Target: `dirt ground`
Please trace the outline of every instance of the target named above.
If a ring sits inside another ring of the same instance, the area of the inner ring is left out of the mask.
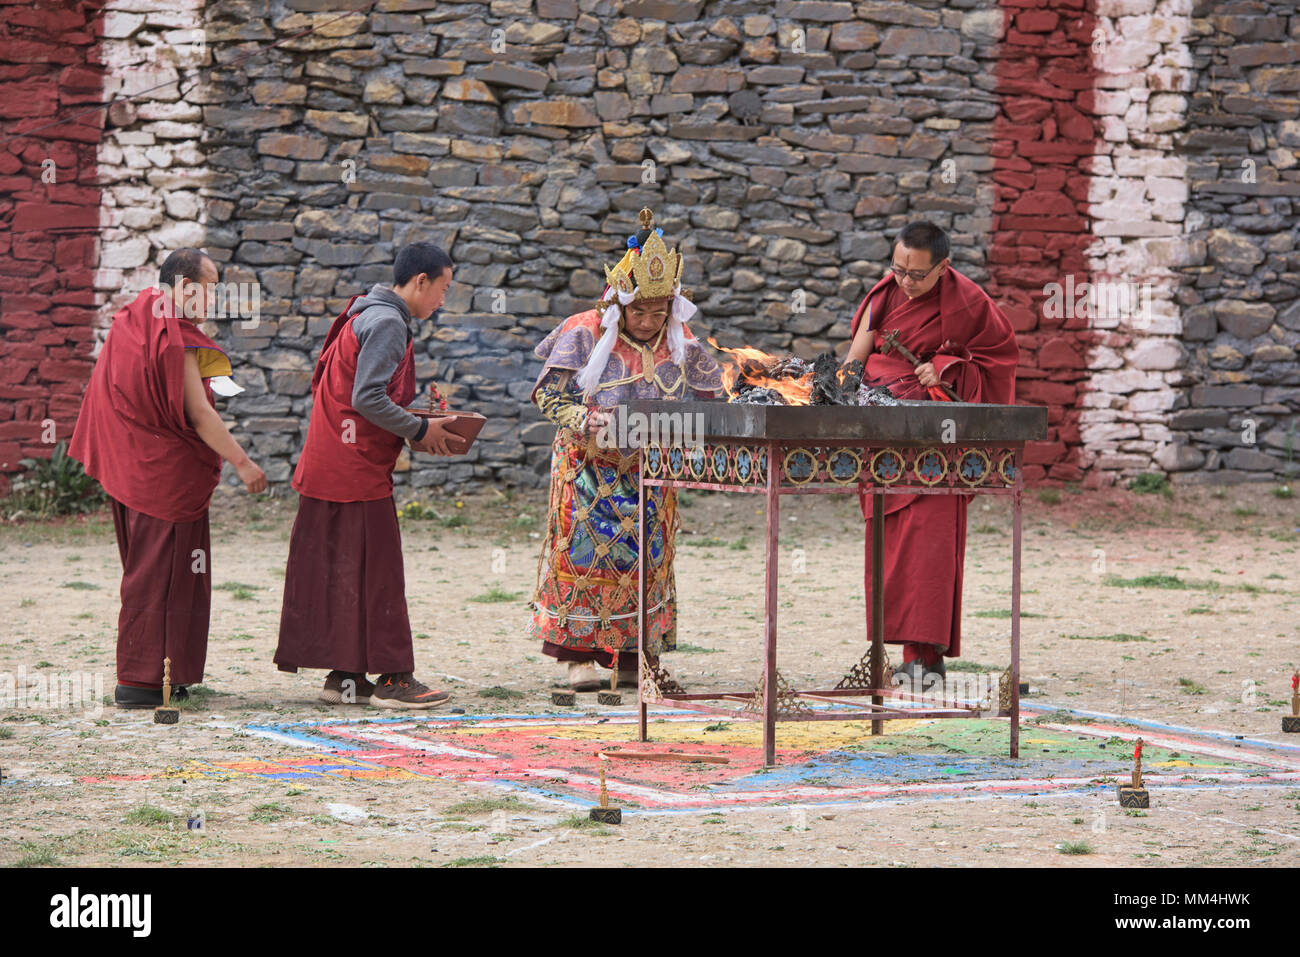
[[[1110,794],[863,802],[793,818],[791,807],[634,817],[613,828],[579,827],[571,810],[488,786],[454,782],[215,780],[153,778],[189,759],[226,762],[294,751],[240,730],[250,724],[339,716],[316,701],[321,673],[281,674],[272,665],[293,499],[256,499],[221,491],[213,512],[213,614],[205,685],[174,728],[155,727],[148,712],[0,708],[0,864],[116,866],[182,862],[206,865],[911,865],[1193,866],[1300,863],[1300,787],[1171,789],[1145,816],[1122,815]],[[1265,486],[1157,494],[1032,491],[1026,495],[1022,670],[1038,701],[1280,741],[1279,715],[1289,712],[1289,677],[1300,662],[1300,507]],[[423,498],[435,515],[403,522],[408,592],[420,678],[449,689],[466,713],[544,712],[562,670],[524,636],[546,505],[542,496],[493,493],[467,499]],[[103,692],[111,702],[120,565],[106,512],[84,521],[0,526],[0,674],[85,671],[103,674]],[[760,672],[763,520],[751,497],[688,493],[677,566],[682,650],[665,661],[682,684],[752,688]],[[808,496],[783,499],[780,671],[795,684],[835,682],[865,651],[862,575],[863,525],[853,496]],[[1008,662],[1011,522],[1008,500],[982,495],[970,506],[962,659],[999,670]],[[337,817],[339,803],[368,811],[359,823]],[[185,815],[204,808],[204,831],[186,831]],[[81,778],[136,774],[141,780],[85,783]],[[520,692],[513,701],[480,695],[489,687]]]

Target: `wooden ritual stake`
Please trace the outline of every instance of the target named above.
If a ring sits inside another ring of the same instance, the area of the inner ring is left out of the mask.
[[[602,753],[599,757],[599,771],[600,783],[599,806],[589,809],[589,819],[602,823],[611,824],[621,824],[621,808],[609,807],[606,780],[606,758]]]
[[[163,704],[155,709],[154,722],[161,724],[178,724],[179,709],[170,706],[171,687],[170,676],[170,657],[165,657],[164,662],[164,672],[162,690]]]
[[[1300,732],[1300,671],[1295,671],[1292,677],[1291,715],[1282,717],[1282,732],[1293,733]]]
[[[621,705],[623,696],[617,691],[618,681],[618,652],[611,650],[614,660],[614,664],[611,673],[610,687],[608,691],[602,690],[597,693],[597,703],[601,705]]]
[[[1135,742],[1134,755],[1134,763],[1131,786],[1119,785],[1120,806],[1126,808],[1149,808],[1149,795],[1143,784],[1141,766],[1141,754],[1143,746],[1143,739],[1139,737]]]

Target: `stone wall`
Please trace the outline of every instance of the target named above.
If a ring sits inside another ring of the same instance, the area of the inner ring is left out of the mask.
[[[1185,234],[1193,255],[1181,272],[1182,339],[1188,352],[1184,379],[1168,422],[1174,440],[1157,461],[1183,483],[1266,481],[1289,468],[1288,432],[1299,447],[1295,416],[1300,407],[1300,235],[1297,228],[1300,198],[1300,11],[1253,2],[1196,3],[1191,11],[1192,34],[1188,42],[1195,72],[1186,97],[1186,124],[1175,133],[1176,151],[1186,158],[1190,205]]]
[[[96,144],[100,141],[102,118],[93,106],[103,98],[103,71],[97,60],[101,17],[97,4],[29,4],[0,0],[0,203],[0,464],[0,494],[8,488],[7,474],[19,471],[22,457],[47,457],[56,442],[69,437],[80,405],[80,396],[91,368],[92,327],[99,312],[92,285],[102,196],[96,180]]]
[[[448,5],[427,0],[381,0],[372,16],[336,20],[239,68],[213,74],[206,104],[208,246],[226,265],[224,278],[263,284],[263,317],[256,330],[224,329],[250,392],[229,403],[273,479],[285,480],[302,439],[312,356],[330,320],[350,295],[387,278],[394,248],[416,238],[444,243],[457,261],[457,285],[437,326],[420,341],[420,375],[452,383],[456,402],[493,419],[467,462],[421,467],[406,477],[419,487],[493,476],[523,484],[541,482],[552,431],[526,400],[538,366],[530,351],[560,317],[590,307],[644,204],[653,207],[668,239],[687,256],[686,282],[701,309],[696,334],[809,356],[847,336],[849,315],[890,254],[887,236],[909,219],[925,215],[953,231],[958,268],[986,280],[991,126],[997,111],[994,66],[1003,13],[976,5],[824,2],[717,3],[629,0],[621,5],[589,0],[502,0]],[[283,39],[334,14],[250,0],[209,3],[206,35],[218,65],[237,57],[244,42]]]
[[[311,365],[330,322],[351,296],[390,276],[394,249],[417,238],[443,243],[459,266],[446,308],[418,341],[418,375],[493,420],[467,460],[401,462],[398,483],[454,487],[483,477],[529,486],[546,474],[551,428],[526,400],[538,366],[531,349],[564,316],[590,307],[644,204],[687,258],[686,283],[700,307],[696,334],[806,356],[844,343],[853,307],[886,266],[891,236],[909,219],[931,218],[953,234],[955,264],[1002,303],[1021,337],[1018,399],[1051,407],[1049,439],[1028,449],[1030,481],[1107,483],[1159,468],[1184,481],[1232,481],[1281,474],[1284,433],[1296,410],[1295,196],[1300,16],[1260,2],[1193,10],[1193,0],[858,0],[378,0],[370,14],[342,15],[334,0],[109,0],[84,61],[108,63],[115,92],[147,91],[94,128],[99,174],[79,196],[100,203],[99,235],[15,237],[3,251],[0,460],[30,438],[33,418],[57,407],[69,426],[92,344],[86,291],[74,304],[41,272],[51,240],[59,261],[95,266],[101,326],[115,305],[151,283],[168,250],[200,241],[222,265],[224,281],[259,284],[259,321],[211,323],[248,391],[225,405],[236,431],[274,482],[287,482],[306,431]],[[1152,301],[1144,316],[1060,315],[1045,307],[1049,285],[1146,282]],[[70,99],[91,96],[88,73],[34,66],[18,19],[0,46],[6,88],[40,72]],[[13,213],[35,172],[31,157],[1,153],[0,221],[32,225]]]

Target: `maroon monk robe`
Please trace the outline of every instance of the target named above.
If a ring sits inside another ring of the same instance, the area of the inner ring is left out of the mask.
[[[414,656],[405,591],[400,532],[392,495],[392,473],[405,440],[365,419],[351,404],[360,346],[351,326],[353,300],[331,326],[312,377],[313,405],[307,440],[295,471],[293,487],[300,492],[299,508],[291,535],[279,637],[274,662],[281,671],[317,668],[363,674],[411,673],[414,669]],[[416,395],[413,346],[410,342],[386,390],[396,404],[406,407]]]
[[[904,662],[920,657],[932,666],[943,656],[960,656],[961,602],[968,495],[923,495],[891,494],[885,496],[884,641],[904,644]],[[949,267],[930,292],[910,301],[889,273],[867,294],[854,317],[852,327],[854,335],[870,301],[872,327],[880,340],[890,329],[897,332],[899,342],[923,362],[932,362],[941,379],[951,385],[963,401],[1013,404],[1018,349],[1010,322],[976,284]],[[887,386],[898,398],[923,400],[942,396],[941,391],[921,386],[911,363],[892,352],[886,355],[874,350],[867,359],[865,379],[872,385]],[[859,495],[867,527],[865,580],[868,630],[872,619],[872,554],[870,524],[874,498],[864,485]]]
[[[221,460],[189,425],[184,412],[184,353],[186,349],[222,350],[189,321],[175,315],[170,302],[157,289],[148,289],[116,314],[88,384],[69,451],[112,497],[115,528],[123,566],[117,649],[117,683],[140,687],[161,687],[164,657],[170,657],[173,684],[186,685],[202,681],[207,646],[211,584],[208,505],[220,474]]]

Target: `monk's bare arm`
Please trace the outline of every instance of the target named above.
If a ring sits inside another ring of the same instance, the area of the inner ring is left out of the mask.
[[[854,337],[849,351],[845,359],[846,363],[856,360],[865,363],[874,346],[875,330],[867,329],[865,319],[860,325],[857,333]]]
[[[264,473],[248,456],[229,432],[217,411],[209,402],[199,371],[196,355],[187,349],[185,353],[184,409],[187,420],[207,446],[233,465],[250,494],[265,491],[267,483]]]
[[[866,311],[853,338],[850,349],[845,359],[845,364],[856,360],[865,364],[873,348],[875,336],[875,331],[870,328],[871,318],[871,303],[868,302]]]

